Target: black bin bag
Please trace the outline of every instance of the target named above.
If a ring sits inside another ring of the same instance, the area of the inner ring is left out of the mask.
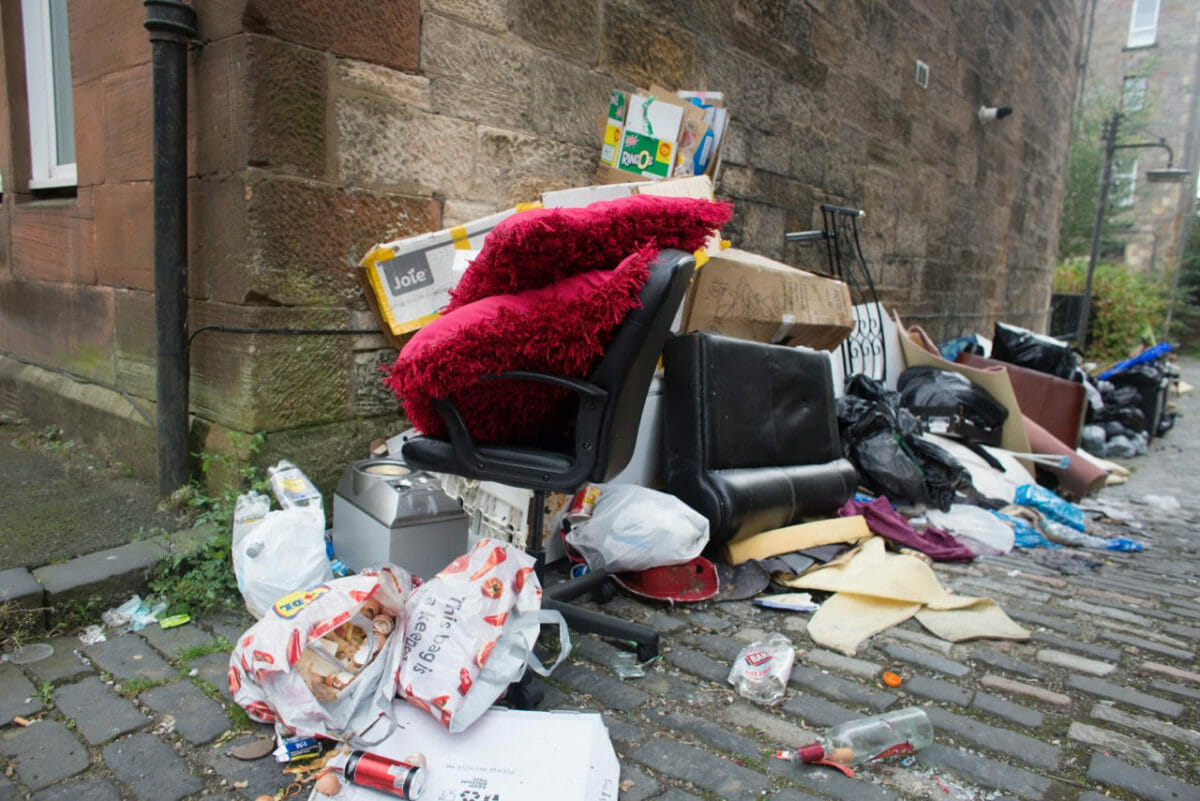
[[[1069,345],[1059,340],[1014,326],[997,322],[994,327],[994,334],[991,358],[1068,379],[1073,377],[1075,369],[1075,360]]]
[[[855,466],[863,485],[895,502],[927,503],[944,510],[948,508],[958,490],[971,490],[970,478],[964,468],[946,451],[920,438],[922,424],[913,414],[901,406],[899,393],[889,390],[879,381],[857,373],[848,380],[845,394],[838,402],[839,433],[844,454]]]
[[[968,439],[993,444],[999,441],[1000,430],[1009,415],[1007,409],[961,374],[931,366],[919,366],[906,369],[898,378],[897,385],[902,405],[923,420],[946,420],[951,427],[947,432]]]

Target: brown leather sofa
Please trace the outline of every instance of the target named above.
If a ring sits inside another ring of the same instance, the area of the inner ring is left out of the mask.
[[[962,351],[955,359],[956,363],[978,368],[993,367],[1003,367],[1007,372],[1018,404],[1023,415],[1037,423],[1056,438],[1072,448],[1078,448],[1087,407],[1086,392],[1081,384],[1028,368]]]

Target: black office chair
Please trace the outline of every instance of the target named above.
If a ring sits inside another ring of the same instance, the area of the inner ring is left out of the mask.
[[[547,491],[572,493],[588,482],[604,482],[626,467],[632,455],[649,386],[673,320],[685,294],[695,267],[694,257],[679,250],[664,250],[651,265],[649,279],[639,294],[641,306],[630,311],[617,328],[598,365],[585,380],[538,372],[509,371],[482,379],[516,379],[543,382],[573,390],[579,401],[572,441],[562,446],[540,443],[536,445],[476,444],[452,399],[432,401],[449,432],[449,440],[420,435],[402,445],[402,458],[413,468],[468,477],[534,490],[526,550],[538,560],[539,576],[544,563],[543,513]],[[646,661],[658,655],[658,633],[651,627],[569,605],[568,601],[598,590],[608,577],[600,570],[587,575],[543,587],[543,606],[560,611],[571,628],[636,643],[638,660]]]

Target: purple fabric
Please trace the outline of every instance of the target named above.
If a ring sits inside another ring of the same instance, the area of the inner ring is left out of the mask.
[[[838,512],[840,517],[863,515],[870,530],[893,543],[915,549],[927,555],[936,561],[957,562],[971,561],[976,557],[975,553],[957,540],[947,531],[931,526],[921,530],[914,529],[902,515],[894,509],[885,495],[868,502],[849,500]]]

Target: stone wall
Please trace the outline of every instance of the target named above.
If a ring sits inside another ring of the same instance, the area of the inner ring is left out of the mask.
[[[1085,0],[968,0],[913,3],[908,0],[764,0],[608,3],[518,0],[195,0],[202,44],[191,52],[189,116],[191,326],[360,328],[374,325],[357,283],[355,262],[375,242],[467,221],[557,188],[591,183],[600,147],[597,125],[611,89],[657,84],[725,91],[732,119],[716,190],[737,208],[726,234],[736,245],[802,266],[824,269],[821,250],[784,243],[785,232],[818,227],[823,201],[863,208],[862,246],[886,303],[937,337],[990,328],[996,318],[1041,329],[1046,317]],[[11,4],[4,4],[5,83],[0,228],[0,350],[114,385],[135,398],[153,401],[155,360],[152,249],[149,46],[139,0],[70,0],[79,184],[75,197],[48,199],[21,191],[23,86],[10,67],[21,41]],[[229,431],[317,432],[334,441],[345,422],[378,414],[381,435],[396,427],[396,405],[379,390],[376,366],[390,356],[380,336],[287,336],[205,331],[192,348],[191,406],[215,442]],[[979,105],[1012,105],[1013,116],[984,126],[975,116]],[[928,89],[913,81],[917,59],[929,66]]]

